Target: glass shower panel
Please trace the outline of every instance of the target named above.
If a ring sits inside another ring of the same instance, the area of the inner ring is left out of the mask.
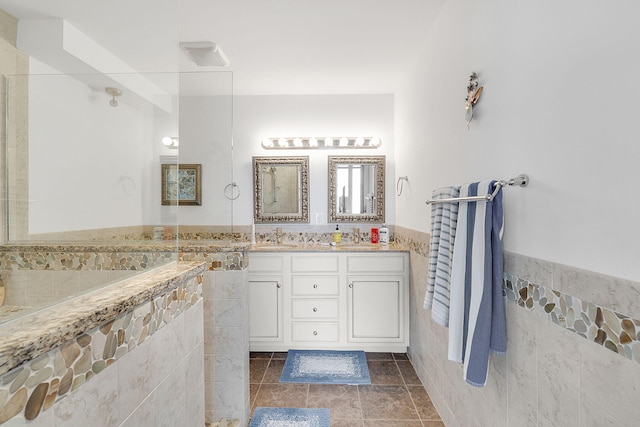
[[[153,238],[153,227],[161,226],[176,229],[177,222],[163,222],[160,214],[161,198],[160,156],[166,148],[162,143],[162,136],[179,134],[178,73],[156,73],[152,74],[72,75],[15,75],[6,77],[7,103],[7,129],[6,176],[7,182],[6,241],[11,243],[27,241],[57,241],[145,240]],[[178,206],[162,206],[171,218],[176,218]]]
[[[202,177],[202,191],[201,204],[197,206],[183,206],[178,212],[179,235],[181,240],[218,240],[227,241],[233,239],[233,200],[239,196],[239,190],[233,180],[232,156],[233,118],[233,77],[231,72],[182,72],[179,79],[180,141],[179,164],[184,165],[200,165]]]

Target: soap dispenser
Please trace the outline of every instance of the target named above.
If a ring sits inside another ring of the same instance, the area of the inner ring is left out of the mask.
[[[383,223],[381,228],[379,230],[379,243],[385,245],[389,243],[389,229],[385,226],[387,225]]]
[[[333,234],[333,242],[336,243],[340,243],[342,238],[342,235],[340,230],[339,229],[338,225],[336,225],[336,228]]]

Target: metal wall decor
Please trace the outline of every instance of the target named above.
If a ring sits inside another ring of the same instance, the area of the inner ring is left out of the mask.
[[[467,89],[467,96],[465,99],[465,119],[467,122],[467,127],[468,129],[473,118],[473,111],[474,107],[477,103],[483,90],[483,86],[479,86],[478,76],[476,72],[474,72],[470,75],[469,82]]]

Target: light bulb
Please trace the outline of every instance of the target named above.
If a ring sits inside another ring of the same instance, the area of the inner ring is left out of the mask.
[[[330,137],[326,137],[325,140],[325,147],[332,147],[333,145],[333,139]]]
[[[262,146],[265,148],[272,148],[274,145],[272,140],[268,138],[266,138],[262,140]]]
[[[339,142],[339,145],[342,147],[347,147],[348,145],[348,139],[346,137],[342,137]]]
[[[109,101],[109,103],[113,108],[114,106],[114,108],[118,106],[118,102],[115,98],[115,96],[113,99]]]
[[[173,141],[171,137],[166,136],[162,138],[162,142],[164,144],[162,145],[169,146],[173,145]]]
[[[318,142],[317,138],[313,137],[309,139],[309,145],[312,147],[318,147]]]
[[[293,145],[296,147],[301,147],[303,146],[302,139],[300,138],[295,138],[293,141]]]
[[[377,148],[380,146],[381,142],[379,138],[377,137],[372,137],[370,140],[370,146],[376,148]]]
[[[357,137],[355,141],[355,146],[359,146],[360,147],[364,145],[364,138],[362,137]]]
[[[278,141],[278,145],[281,147],[285,147],[289,144],[288,143],[287,139],[283,138],[280,138]]]

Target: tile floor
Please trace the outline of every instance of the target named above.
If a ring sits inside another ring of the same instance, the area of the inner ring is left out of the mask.
[[[250,353],[250,394],[252,415],[255,407],[294,407],[298,408],[315,407],[329,408],[331,412],[331,427],[445,427],[440,417],[415,372],[406,354],[384,353],[366,353],[372,384],[355,386],[343,385],[303,384],[280,383],[279,379],[286,359],[286,353]]]

